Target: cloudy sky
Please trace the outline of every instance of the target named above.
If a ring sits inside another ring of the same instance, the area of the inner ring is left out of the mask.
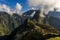
[[[11,13],[13,12],[11,12],[12,10],[15,14],[15,12],[19,13],[21,10],[22,12],[27,10],[31,8],[34,8],[32,9],[37,8],[35,9],[40,8],[44,8],[44,10],[47,10],[57,8],[59,11],[60,9],[60,0],[0,0],[0,11],[5,11]]]
[[[11,11],[16,12],[22,11],[22,12],[28,9],[27,2],[26,4],[27,0],[0,0],[0,11],[6,11],[10,13]]]
[[[27,9],[27,5],[26,1],[28,0],[0,0],[0,4],[4,4],[10,7],[10,8],[14,8],[15,7],[18,2],[23,8],[22,10],[26,10]]]

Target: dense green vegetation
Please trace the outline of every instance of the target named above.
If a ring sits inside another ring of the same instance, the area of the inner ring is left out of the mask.
[[[26,17],[23,17],[17,14],[10,15],[6,13],[0,13],[1,14],[0,17],[0,36],[3,36],[2,39],[5,38],[4,40],[59,40],[60,36],[60,32],[55,28],[53,26],[49,25],[48,20],[49,19],[44,20],[44,18],[39,17],[39,12],[38,10],[36,14],[35,14],[33,18],[29,18],[25,20],[23,19]],[[43,22],[46,21],[45,23]],[[24,21],[24,22],[23,23],[23,21]],[[24,24],[21,24],[22,23]],[[6,37],[6,35],[7,35],[7,36]]]
[[[24,23],[24,24],[21,25],[13,31],[10,35],[7,40],[50,40],[51,38],[58,37],[59,33],[60,32],[56,30],[56,29],[49,25],[41,24],[35,23],[35,21],[31,19],[27,19]]]
[[[57,37],[48,39],[46,40],[60,40],[60,37]]]
[[[15,14],[11,15],[5,12],[0,12],[0,36],[5,35],[9,35],[15,28],[19,26],[21,22],[18,22],[19,18],[21,19],[21,17],[17,14]],[[16,15],[16,16],[15,17],[15,15]],[[17,17],[18,16],[20,17]],[[21,21],[21,20],[20,19],[20,21]]]

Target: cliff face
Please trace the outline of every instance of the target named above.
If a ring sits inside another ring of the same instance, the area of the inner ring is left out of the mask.
[[[20,15],[16,14],[11,15],[5,12],[0,12],[0,35],[6,35],[10,34],[12,30],[13,30],[23,23],[21,20],[22,20],[22,17]],[[15,17],[15,15],[16,15],[16,16]]]

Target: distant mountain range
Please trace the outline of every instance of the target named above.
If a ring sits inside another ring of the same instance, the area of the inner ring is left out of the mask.
[[[14,13],[11,15],[5,12],[0,12],[0,39],[3,39],[3,40],[32,40],[32,39],[35,40],[36,39],[36,40],[44,40],[51,37],[59,36],[60,37],[60,29],[59,29],[60,28],[60,18],[54,16],[55,14],[54,14],[56,11],[52,13],[51,13],[51,11],[49,12],[49,14],[46,15],[43,13],[43,15],[45,15],[45,17],[40,17],[40,13],[42,12],[40,10],[29,10],[23,13],[22,15],[19,15],[20,14]],[[58,16],[56,12],[56,15]],[[52,15],[53,15],[53,16]]]
[[[60,18],[60,12],[55,9],[53,10],[55,11],[50,11],[49,10],[48,15],[51,16],[55,17]]]
[[[42,12],[40,10],[29,10],[23,13],[23,15],[20,15],[16,13],[13,13],[13,15],[11,15],[5,12],[0,12],[0,35],[7,35],[11,33],[11,31],[12,31],[20,25],[24,24],[24,23],[26,19],[30,19],[33,20],[33,22],[39,24],[39,25],[49,25],[52,26],[53,28],[56,28],[56,30],[59,30],[60,31],[59,27],[60,28],[60,19],[54,16],[52,16],[52,14],[54,15],[54,13],[51,14],[51,12],[50,11],[48,15],[45,15],[46,17],[40,17],[40,13]],[[51,14],[51,15],[50,14]],[[58,15],[57,16],[58,16]]]
[[[33,19],[35,19],[39,21],[39,23],[44,23],[48,25],[48,24],[55,27],[56,28],[58,28],[56,29],[60,31],[59,27],[60,29],[60,20],[59,15],[60,17],[60,12],[56,11],[56,9],[53,10],[55,11],[49,11],[47,15],[45,15],[46,17],[45,18],[41,17],[39,17],[40,11],[40,10],[30,10],[24,13],[23,15],[27,16],[28,18],[28,16],[31,17],[30,15],[34,13],[33,12],[35,11],[35,14],[33,15]]]

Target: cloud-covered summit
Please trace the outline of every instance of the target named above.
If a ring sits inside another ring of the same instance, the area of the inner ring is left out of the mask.
[[[16,4],[15,8],[10,8],[8,5],[4,4],[0,4],[0,11],[4,11],[10,14],[15,13],[20,13],[22,8],[21,4],[17,3]]]
[[[41,13],[45,12],[47,14],[49,10],[53,10],[55,8],[58,10],[60,10],[60,0],[27,0],[27,2],[30,7],[40,8],[41,9]],[[40,15],[43,16],[43,14]],[[38,7],[38,6],[39,6],[40,7]]]
[[[18,3],[17,3],[14,9],[15,14],[16,13],[20,13],[22,8],[22,6]]]

